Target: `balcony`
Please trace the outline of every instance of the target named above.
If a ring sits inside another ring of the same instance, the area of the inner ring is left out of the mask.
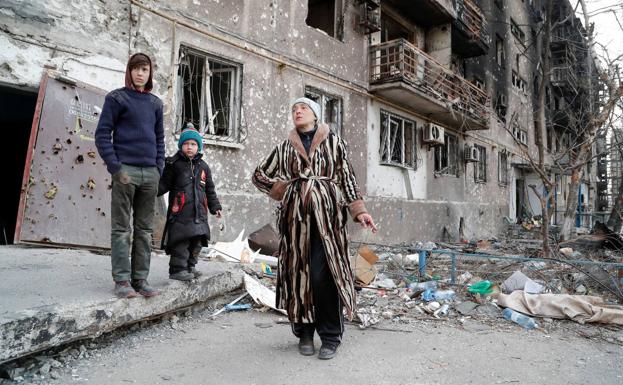
[[[465,79],[441,65],[421,50],[403,39],[398,39],[370,47],[369,71],[370,77],[370,91],[393,102],[400,104],[432,119],[457,129],[470,130],[482,130],[488,128],[490,108],[490,100],[487,94]]]
[[[551,113],[553,126],[559,130],[567,130],[573,128],[576,124],[576,120],[571,109],[561,109],[557,110],[553,110]]]
[[[559,88],[564,91],[567,91],[574,94],[577,93],[577,85],[578,80],[576,75],[570,63],[562,63],[558,62],[553,65],[551,73],[551,77],[550,81],[552,85]]]
[[[454,0],[455,4],[456,16],[452,23],[452,50],[459,55],[466,57],[471,57],[484,55],[488,50],[490,40],[488,32],[488,26],[486,18],[478,6],[471,0]]]

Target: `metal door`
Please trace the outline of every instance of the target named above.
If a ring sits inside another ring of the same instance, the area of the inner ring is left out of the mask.
[[[53,73],[45,73],[42,79],[32,127],[22,186],[15,236],[15,243],[42,243],[63,246],[83,246],[91,248],[110,248],[110,198],[111,178],[95,148],[94,135],[106,92]]]

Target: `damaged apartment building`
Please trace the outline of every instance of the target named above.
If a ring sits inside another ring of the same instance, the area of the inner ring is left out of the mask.
[[[535,49],[544,12],[539,1],[463,0],[188,0],[173,2],[154,0],[93,0],[61,2],[6,0],[0,6],[0,93],[2,125],[8,136],[3,158],[9,174],[5,182],[10,194],[2,209],[3,242],[32,242],[109,247],[109,176],[95,151],[93,135],[106,92],[123,85],[126,59],[134,52],[147,52],[155,61],[154,93],[164,100],[167,155],[176,151],[176,137],[184,122],[193,122],[204,134],[207,155],[226,214],[224,232],[212,231],[215,239],[230,239],[244,229],[248,232],[274,221],[277,204],[258,192],[249,181],[256,164],[291,130],[290,102],[303,94],[321,103],[323,120],[348,143],[349,155],[371,213],[379,225],[379,233],[374,239],[353,225],[353,239],[379,243],[396,243],[404,241],[491,237],[500,233],[505,223],[540,215],[539,203],[529,185],[541,185],[525,156],[536,156],[534,128],[537,78],[540,70]],[[577,44],[552,41],[553,69],[549,88],[547,150],[549,162],[569,144],[571,112],[579,75]],[[567,0],[557,0],[554,4],[570,35],[581,29]],[[565,210],[565,174],[552,166],[548,171],[563,187],[556,194],[557,213]],[[580,209],[589,210],[595,194],[588,178],[581,184]],[[579,216],[578,226],[590,225]]]

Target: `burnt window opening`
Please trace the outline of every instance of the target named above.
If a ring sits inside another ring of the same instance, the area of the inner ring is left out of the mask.
[[[546,143],[547,149],[550,153],[552,150],[552,143],[553,129],[551,125],[552,124],[547,124],[546,131]],[[538,132],[537,127],[538,122],[536,120],[535,122],[535,132]]]
[[[474,181],[480,183],[487,183],[487,160],[486,147],[478,145],[473,145],[479,153],[479,161],[474,163]]]
[[[498,117],[502,122],[506,122],[507,106],[507,102],[506,95],[502,94],[503,93],[498,93],[496,98],[495,101],[495,110]]]
[[[342,0],[308,0],[308,12],[306,20],[306,24],[311,27],[315,28],[324,32],[331,37],[341,40],[343,39],[343,13]]]
[[[416,36],[412,26],[404,24],[403,21],[396,17],[393,12],[388,9],[383,8],[381,14],[381,41],[382,43],[399,39],[404,39],[412,43],[417,45]]]
[[[546,106],[548,109],[552,109],[553,105],[553,98],[551,90],[552,89],[548,86],[546,86],[545,89],[545,96]]]
[[[444,133],[444,145],[435,147],[434,152],[434,172],[443,175],[449,175],[458,176],[459,155],[458,150],[458,139],[455,135]]]
[[[484,92],[486,92],[486,86],[485,82],[481,79],[477,77],[473,77],[472,83],[479,89]]]
[[[498,181],[499,185],[504,186],[508,185],[508,153],[504,151],[498,153]]]
[[[180,51],[177,81],[178,102],[176,120],[176,129],[180,130],[184,124],[190,122],[209,140],[236,142],[241,140],[240,134],[241,106],[240,100],[242,68],[240,64],[231,62],[187,47],[181,47]]]
[[[504,68],[506,59],[504,43],[504,39],[498,35],[496,35],[496,62],[500,67]]]
[[[525,80],[518,75],[514,70],[512,73],[512,85],[515,89],[524,93],[526,92],[526,84]]]
[[[331,131],[338,136],[342,136],[342,99],[337,96],[331,95],[313,87],[305,87],[305,97],[306,97],[316,102],[320,105],[320,115],[319,120],[329,125]]]
[[[416,123],[412,120],[381,110],[381,130],[380,147],[381,163],[383,164],[416,169],[417,167]]]
[[[525,41],[525,34],[523,31],[515,21],[511,18],[510,21],[510,28],[513,35],[523,44]]]

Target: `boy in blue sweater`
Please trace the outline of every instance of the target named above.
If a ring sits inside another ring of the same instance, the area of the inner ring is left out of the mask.
[[[150,58],[146,54],[138,53],[130,57],[126,68],[125,87],[107,93],[95,135],[95,140],[98,151],[112,177],[111,208],[111,253],[112,275],[115,285],[115,294],[120,298],[129,298],[137,296],[137,292],[146,297],[156,296],[159,292],[148,284],[147,279],[149,273],[155,202],[159,181],[164,165],[165,151],[164,147],[163,104],[159,98],[149,92],[153,89],[153,66]]]

